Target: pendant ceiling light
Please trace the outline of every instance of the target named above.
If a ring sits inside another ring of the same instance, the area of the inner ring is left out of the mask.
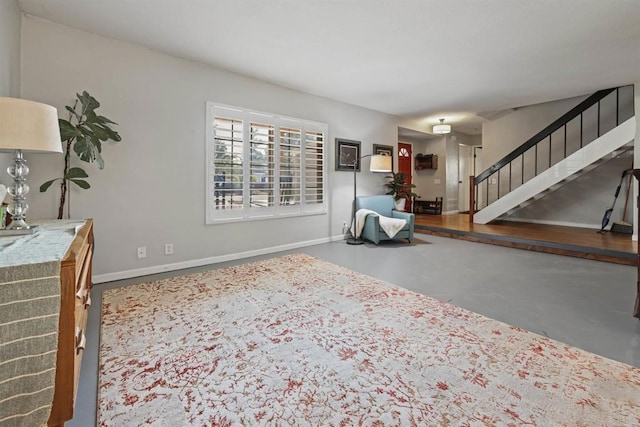
[[[440,124],[436,125],[433,126],[433,133],[436,134],[446,134],[451,132],[451,126],[447,124],[444,124],[444,118],[440,118]]]

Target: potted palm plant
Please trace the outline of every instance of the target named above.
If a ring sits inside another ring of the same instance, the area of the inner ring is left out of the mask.
[[[411,190],[416,187],[415,185],[406,183],[405,174],[400,172],[396,173],[392,171],[392,175],[388,176],[389,180],[385,185],[387,189],[386,195],[393,195],[396,205],[396,210],[400,211],[404,211],[407,198],[408,199],[419,196]]]

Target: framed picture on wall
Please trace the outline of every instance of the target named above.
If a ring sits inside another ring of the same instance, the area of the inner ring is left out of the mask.
[[[335,158],[336,163],[335,168],[336,171],[353,171],[355,162],[355,170],[360,172],[360,149],[361,145],[360,141],[349,140],[337,138],[335,140],[336,151]]]
[[[387,155],[391,157],[391,163],[393,166],[393,146],[383,145],[377,144],[373,144],[373,154],[376,155]]]

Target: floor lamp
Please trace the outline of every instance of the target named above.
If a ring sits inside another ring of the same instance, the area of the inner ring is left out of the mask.
[[[8,186],[8,193],[14,198],[7,210],[12,216],[12,222],[5,230],[1,230],[0,234],[29,234],[33,232],[33,228],[24,221],[28,207],[26,200],[26,195],[29,191],[29,187],[26,183],[26,179],[29,169],[23,156],[23,151],[38,152],[55,152],[62,153],[62,146],[56,108],[45,104],[16,98],[0,97],[0,152],[14,152],[13,164],[6,169],[14,182]]]
[[[379,173],[383,172],[387,173],[392,171],[392,160],[391,156],[370,154],[358,158],[353,164],[354,178],[353,176],[354,188],[354,193],[352,213],[352,236],[347,239],[347,244],[354,245],[364,244],[363,240],[355,236],[356,230],[355,218],[356,214],[356,181],[357,163],[362,159],[369,157],[371,157],[371,159],[369,171]]]

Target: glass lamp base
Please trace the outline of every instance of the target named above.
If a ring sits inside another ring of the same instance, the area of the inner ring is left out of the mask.
[[[14,229],[8,228],[4,229],[0,229],[0,237],[9,236],[22,235],[26,235],[35,233],[37,226],[31,226],[28,228],[18,228]]]

